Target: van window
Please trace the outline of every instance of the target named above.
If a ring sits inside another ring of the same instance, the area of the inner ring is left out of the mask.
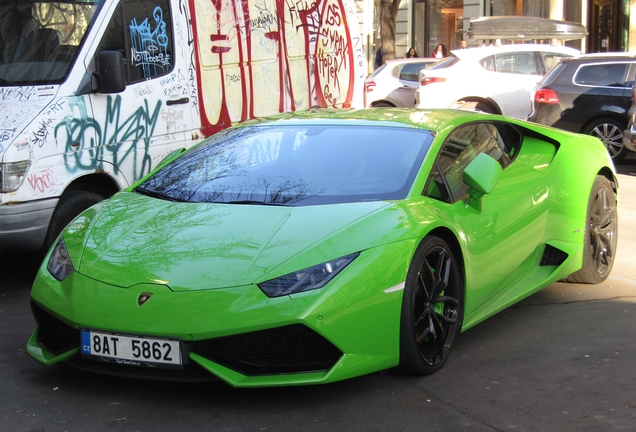
[[[42,1],[32,2],[5,1],[0,3],[0,78],[4,85],[26,85],[55,84],[63,82],[69,72],[100,3],[96,2],[56,1]]]
[[[173,40],[172,19],[168,0],[157,0],[153,1],[141,0],[125,0],[115,13],[100,46],[99,52],[107,50],[121,52],[125,61],[127,73],[127,83],[129,84],[168,74],[174,68],[173,53],[174,45]]]

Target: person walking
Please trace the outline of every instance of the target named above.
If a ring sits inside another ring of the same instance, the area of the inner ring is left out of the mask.
[[[414,48],[415,47],[411,47],[408,51],[405,56],[405,58],[416,58],[418,57],[417,53]]]

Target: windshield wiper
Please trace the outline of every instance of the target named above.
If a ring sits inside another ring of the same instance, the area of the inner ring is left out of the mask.
[[[285,206],[285,204],[276,203],[260,201],[256,200],[235,200],[231,201],[228,201],[224,203],[231,204],[241,204],[254,205],[275,206]]]
[[[164,193],[153,190],[147,189],[139,186],[134,189],[135,192],[155,198],[161,199],[173,202],[186,202],[186,200],[181,199],[172,197]]]

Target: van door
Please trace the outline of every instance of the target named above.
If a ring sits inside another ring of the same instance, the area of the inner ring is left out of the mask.
[[[103,164],[111,164],[122,178],[129,184],[146,174],[158,164],[167,154],[178,148],[186,147],[186,140],[197,139],[199,126],[194,124],[191,107],[194,81],[189,59],[191,51],[183,29],[188,27],[181,11],[172,9],[170,0],[125,0],[119,3],[95,52],[94,62],[98,63],[98,56],[101,51],[117,51],[123,54],[126,71],[126,89],[120,93],[112,94],[92,93],[90,97],[95,123],[97,156]],[[175,29],[179,29],[182,37],[175,38]]]

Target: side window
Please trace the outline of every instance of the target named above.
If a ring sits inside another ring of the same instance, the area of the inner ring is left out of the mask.
[[[562,53],[550,52],[540,52],[542,59],[546,72],[550,71],[559,61],[562,58],[567,58],[573,56],[566,54]]]
[[[467,193],[468,187],[463,181],[463,172],[470,162],[481,153],[485,153],[497,160],[504,169],[509,165],[518,151],[521,139],[520,135],[511,127],[504,124],[497,126],[490,123],[474,123],[461,126],[450,133],[443,145],[425,189],[424,195],[444,201],[451,202],[458,200]]]
[[[418,82],[419,78],[419,74],[421,70],[425,68],[425,63],[407,63],[403,65],[403,66],[400,72],[399,79],[403,80],[410,81]]]
[[[511,53],[495,54],[495,61],[497,72],[520,74],[540,75],[541,73],[537,66],[533,52],[520,52],[518,53]]]
[[[120,4],[111,21],[98,51],[112,50],[121,52],[124,57],[127,73],[127,84],[133,83],[169,73],[173,68],[173,34],[171,24],[172,20],[168,0],[127,0]]]
[[[616,87],[627,87],[627,74],[629,67],[629,63],[606,63],[604,64],[582,65],[575,74],[574,79],[575,84],[591,86]]]
[[[481,66],[485,69],[489,71],[495,71],[495,65],[494,56],[488,56],[480,61]]]

